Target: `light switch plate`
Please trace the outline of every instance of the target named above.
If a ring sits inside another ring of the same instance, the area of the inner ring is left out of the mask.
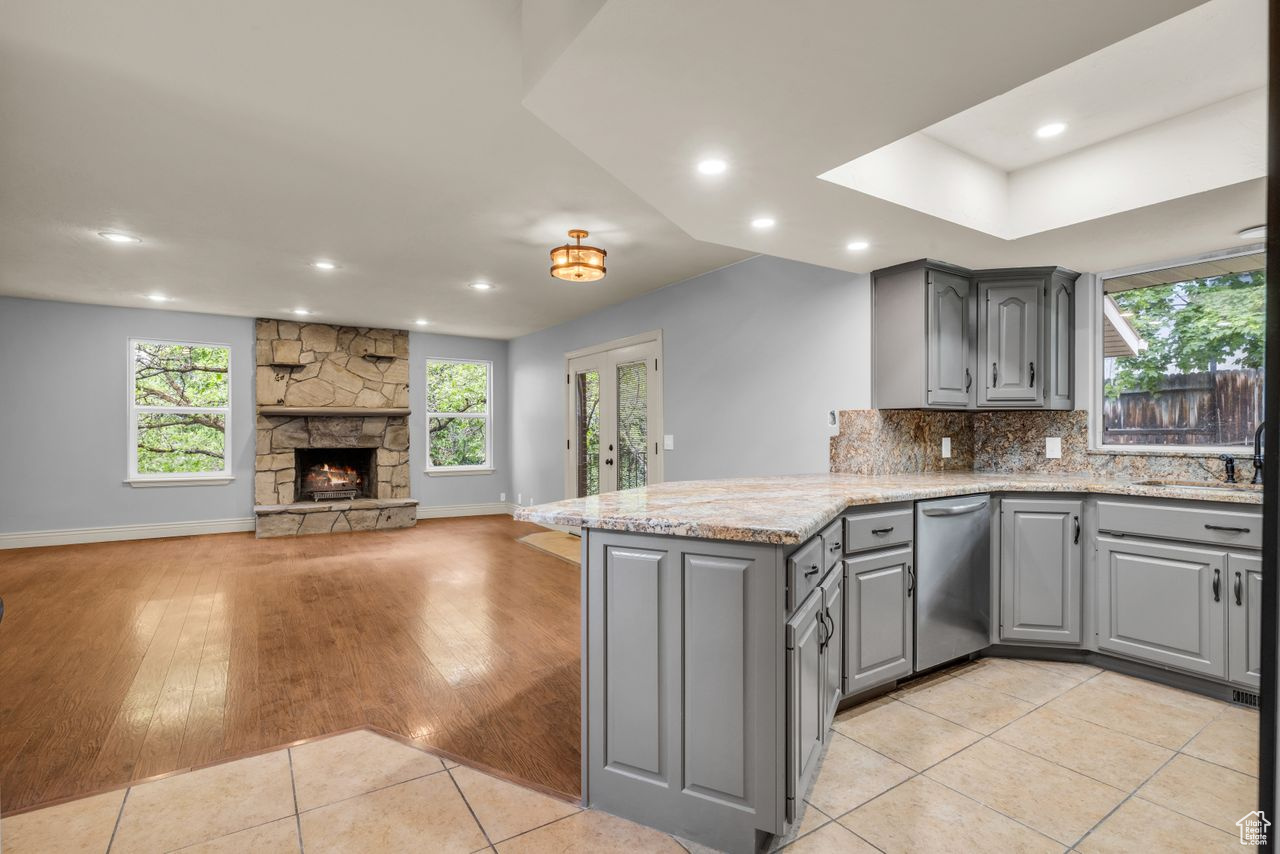
[[[951,443],[951,437],[944,437],[941,441],[941,456],[944,458],[949,458],[952,456]]]
[[[1045,454],[1047,459],[1058,459],[1062,457],[1061,437],[1046,437],[1045,442]]]
[[[663,439],[663,449],[669,451],[674,450],[674,436],[671,434],[664,434]]]

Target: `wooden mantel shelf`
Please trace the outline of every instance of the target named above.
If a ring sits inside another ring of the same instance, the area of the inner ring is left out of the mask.
[[[321,416],[344,417],[356,416],[364,417],[407,416],[412,413],[408,407],[401,408],[389,407],[384,408],[364,407],[334,407],[330,406],[318,407],[290,406],[280,405],[258,406],[257,413],[264,416]]]

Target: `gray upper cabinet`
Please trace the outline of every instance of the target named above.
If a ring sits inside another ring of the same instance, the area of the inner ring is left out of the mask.
[[[1043,283],[1037,279],[1017,279],[1013,280],[978,280],[978,292],[982,319],[979,332],[979,367],[985,376],[978,392],[980,405],[1007,404],[1037,405],[1041,403],[1044,383],[1042,351]],[[1037,370],[1040,374],[1037,384]]]
[[[1099,649],[1216,677],[1226,677],[1224,608],[1223,601],[1228,594],[1226,553],[1216,549],[1106,535],[1097,537],[1097,620]]]
[[[973,349],[975,332],[974,303],[971,297],[972,282],[966,277],[939,270],[928,270],[927,275],[928,309],[927,332],[927,405],[969,407],[974,405]]]
[[[846,693],[852,694],[909,675],[913,665],[913,548],[908,546],[867,553],[845,560],[845,650]]]
[[[927,259],[872,272],[872,406],[876,408],[1044,408],[1073,409],[1074,289],[1078,274],[1061,268],[1049,267],[972,271]]]
[[[1000,639],[1007,641],[1036,641],[1063,644],[1079,644],[1082,639],[1082,527],[1083,505],[1081,500],[1005,499],[1001,503],[1000,596]]]
[[[1228,676],[1231,681],[1257,689],[1260,685],[1261,657],[1261,640],[1260,631],[1261,609],[1262,565],[1259,554],[1230,553],[1228,557],[1228,570],[1230,578],[1230,596],[1228,600]]]

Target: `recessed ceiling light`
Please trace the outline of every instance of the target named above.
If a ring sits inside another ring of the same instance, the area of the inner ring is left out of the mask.
[[[1055,137],[1061,134],[1067,129],[1067,125],[1062,122],[1051,122],[1041,126],[1035,131],[1035,135],[1040,138],[1045,139]]]
[[[767,217],[758,217],[752,220],[751,223],[752,227],[758,229],[768,229],[774,227],[776,223],[774,218],[765,216]]]
[[[1237,234],[1240,239],[1264,239],[1267,234],[1267,226],[1264,224],[1250,227],[1240,230]]]
[[[722,174],[727,170],[728,166],[727,162],[722,159],[716,158],[711,158],[700,161],[697,165],[697,169],[699,173],[706,175],[717,175]]]
[[[171,300],[171,298],[161,293],[151,293],[147,295],[148,299],[154,302],[166,302]]]
[[[311,265],[313,268],[324,271],[331,271],[338,268],[338,264],[330,260],[314,260]]]
[[[110,242],[121,244],[134,244],[141,243],[141,239],[135,236],[119,232],[111,231],[104,231],[98,233],[100,237]]]
[[[848,243],[846,247],[848,251],[863,251],[869,248],[870,245],[868,241],[864,240],[856,240]]]
[[[428,321],[425,319],[418,319],[414,322],[419,326],[424,326],[428,325]]]
[[[492,289],[493,286],[489,283],[481,281],[477,281],[469,285],[470,288],[480,291],[486,291]]]
[[[292,310],[293,314],[301,316],[306,316],[312,314],[312,312],[306,309],[302,308],[296,308]]]

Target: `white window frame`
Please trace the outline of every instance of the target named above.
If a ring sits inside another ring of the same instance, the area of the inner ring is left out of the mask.
[[[233,347],[227,343],[164,339],[145,337],[129,337],[126,357],[126,377],[128,401],[127,412],[127,468],[125,482],[135,487],[203,485],[220,485],[234,481],[231,468],[232,444]],[[136,401],[136,349],[139,344],[153,344],[189,347],[214,347],[226,349],[228,355],[227,384],[227,405],[220,407],[183,407],[139,406]],[[223,415],[225,424],[223,467],[221,471],[197,473],[170,473],[142,474],[138,472],[137,429],[139,413],[169,412],[178,414],[206,413]]]
[[[1101,272],[1094,276],[1094,285],[1090,292],[1094,303],[1090,308],[1092,332],[1088,357],[1092,362],[1091,369],[1083,375],[1092,377],[1092,388],[1088,389],[1089,411],[1089,451],[1116,454],[1216,457],[1221,454],[1239,455],[1243,450],[1252,451],[1251,445],[1127,445],[1107,444],[1103,442],[1103,409],[1105,389],[1105,359],[1102,354],[1104,332],[1105,282],[1109,279],[1208,261],[1266,252],[1266,243],[1255,243],[1245,246],[1207,252],[1176,259]]]
[[[428,366],[432,363],[469,364],[484,365],[486,372],[486,407],[484,413],[459,413],[427,411],[423,423],[426,429],[426,436],[424,457],[425,473],[431,476],[448,476],[490,474],[494,473],[493,448],[494,397],[493,392],[493,362],[489,360],[443,356],[426,358],[423,369],[424,387],[424,405],[430,398]],[[476,465],[438,466],[432,463],[430,441],[430,420],[435,417],[459,418],[481,420],[485,421],[485,463]]]

